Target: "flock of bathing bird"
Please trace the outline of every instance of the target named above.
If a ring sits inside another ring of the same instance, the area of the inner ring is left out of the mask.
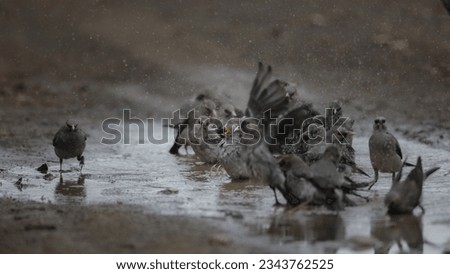
[[[324,115],[315,110],[312,105],[301,101],[298,97],[295,88],[286,82],[278,79],[271,81],[272,68],[259,63],[258,70],[250,92],[246,110],[242,111],[233,106],[229,99],[205,93],[198,95],[176,112],[170,124],[177,132],[174,143],[170,150],[170,154],[178,154],[181,147],[191,147],[200,161],[220,167],[234,180],[249,179],[265,183],[273,190],[276,204],[280,204],[276,194],[280,192],[289,206],[311,205],[324,206],[336,210],[341,210],[346,206],[356,205],[348,196],[352,195],[367,199],[356,192],[366,186],[370,189],[378,181],[379,173],[392,173],[392,186],[385,198],[385,204],[389,214],[410,214],[417,207],[423,208],[420,203],[423,181],[439,168],[434,168],[424,172],[420,156],[415,165],[402,161],[402,151],[396,138],[387,130],[385,117],[378,117],[374,120],[373,133],[369,140],[370,159],[375,175],[374,180],[368,183],[358,183],[351,179],[352,173],[358,173],[371,177],[355,164],[355,151],[352,146],[354,120],[344,116],[341,103],[337,101],[331,102]],[[404,166],[415,166],[406,178],[402,181],[402,171]]]
[[[276,204],[280,204],[277,193],[283,196],[288,206],[325,206],[334,210],[342,210],[346,206],[357,205],[349,196],[353,195],[368,200],[356,191],[365,188],[371,188],[378,180],[379,172],[392,174],[392,185],[384,200],[387,209],[390,214],[411,214],[417,206],[424,210],[420,203],[424,180],[439,168],[433,168],[427,171],[423,170],[421,158],[413,165],[404,161],[398,140],[387,130],[385,118],[379,117],[374,120],[373,133],[369,140],[370,159],[376,177],[370,182],[356,182],[351,178],[352,172],[371,177],[355,163],[355,151],[352,146],[354,120],[344,116],[340,101],[331,102],[324,115],[315,110],[312,105],[301,101],[292,85],[282,80],[272,80],[272,68],[259,63],[258,70],[252,86],[245,111],[239,110],[226,98],[220,98],[207,93],[198,95],[176,112],[170,124],[177,132],[174,143],[170,150],[170,154],[178,154],[181,147],[191,147],[200,161],[223,168],[230,177],[235,180],[249,179],[267,184],[273,191]],[[56,134],[53,140],[55,152],[60,161],[61,172],[63,159],[77,158],[82,169],[84,162],[83,154],[86,144],[86,134],[70,119]],[[414,166],[407,177],[402,181],[402,171],[404,166]]]

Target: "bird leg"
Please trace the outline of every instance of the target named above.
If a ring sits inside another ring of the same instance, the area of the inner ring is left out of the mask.
[[[401,240],[397,239],[396,242],[399,248],[400,253],[404,253],[403,246],[401,242]]]
[[[375,176],[374,181],[371,182],[368,189],[369,190],[373,187],[378,180],[379,174],[378,169],[374,169]]]
[[[275,202],[274,206],[281,206],[284,205],[280,203],[277,197],[276,189],[274,188],[272,188],[273,192],[274,192]]]
[[[188,124],[180,124],[178,130],[177,134],[175,138],[174,143],[170,150],[169,149],[169,153],[175,155],[179,155],[179,151],[178,153],[179,148],[183,145],[186,145],[185,140],[180,136],[182,131],[186,129],[187,125]],[[181,142],[184,141],[184,144]],[[185,122],[187,122],[186,120]]]
[[[170,154],[176,155],[180,154],[178,152],[178,150],[180,147],[180,145],[175,142],[169,151]]]
[[[421,215],[424,215],[425,214],[425,210],[423,206],[420,204],[418,206],[421,210],[422,211]]]
[[[77,156],[77,160],[79,161],[80,167],[80,173],[84,165],[84,156],[80,155],[81,156]]]
[[[61,174],[62,170],[62,164],[63,160],[64,159],[60,158],[60,169],[59,171]]]

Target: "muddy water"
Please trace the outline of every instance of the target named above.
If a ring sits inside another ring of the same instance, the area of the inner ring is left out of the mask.
[[[76,161],[70,160],[64,163],[64,172],[59,176],[59,164],[53,160],[49,161],[51,177],[44,179],[44,175],[35,170],[36,166],[21,166],[9,168],[0,173],[0,196],[60,204],[129,204],[141,206],[145,212],[168,215],[182,215],[223,220],[225,230],[241,242],[250,241],[262,246],[271,246],[274,252],[314,252],[363,253],[384,252],[441,253],[450,237],[450,185],[448,181],[450,171],[449,152],[431,148],[421,144],[400,139],[403,152],[413,162],[418,155],[422,155],[425,169],[440,165],[440,170],[431,176],[424,186],[423,203],[427,213],[422,217],[408,216],[389,218],[384,214],[383,199],[388,190],[391,178],[389,174],[381,175],[380,180],[371,191],[360,191],[362,195],[370,197],[370,202],[355,198],[358,205],[337,213],[321,209],[304,208],[291,210],[273,206],[274,201],[272,191],[267,187],[256,182],[246,181],[235,182],[230,180],[223,171],[197,161],[192,153],[176,157],[168,153],[171,144],[156,145],[149,142],[139,145],[134,139],[131,145],[120,145],[107,146],[99,144],[100,136],[90,139],[86,153],[86,165],[81,176]],[[364,170],[371,174],[366,136],[355,138],[354,145],[357,152],[357,161]],[[13,184],[19,177],[23,177],[22,186]],[[368,180],[367,178],[355,176],[354,180]],[[161,131],[161,127],[156,127],[155,131]]]

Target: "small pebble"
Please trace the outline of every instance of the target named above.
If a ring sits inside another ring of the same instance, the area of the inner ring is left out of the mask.
[[[158,192],[158,194],[162,194],[169,195],[176,194],[180,191],[176,189],[167,188],[167,189],[162,190]]]
[[[56,177],[51,173],[49,173],[43,176],[43,177],[45,180],[50,181],[54,179]]]
[[[46,174],[48,171],[48,167],[47,163],[42,164],[40,167],[39,166],[36,170],[44,174]]]

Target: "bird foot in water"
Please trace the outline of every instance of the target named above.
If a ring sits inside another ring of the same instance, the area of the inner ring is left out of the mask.
[[[420,216],[423,216],[425,213],[426,212],[424,207],[420,204],[418,206],[421,210]]]
[[[79,161],[80,167],[80,174],[82,170],[85,163],[85,159],[84,156],[77,156],[77,160]]]
[[[215,173],[219,172],[220,168],[221,170],[221,165],[217,163],[213,165],[210,170],[211,172],[215,172]]]
[[[287,205],[281,203],[278,201],[276,201],[273,205],[273,207],[283,207]]]

